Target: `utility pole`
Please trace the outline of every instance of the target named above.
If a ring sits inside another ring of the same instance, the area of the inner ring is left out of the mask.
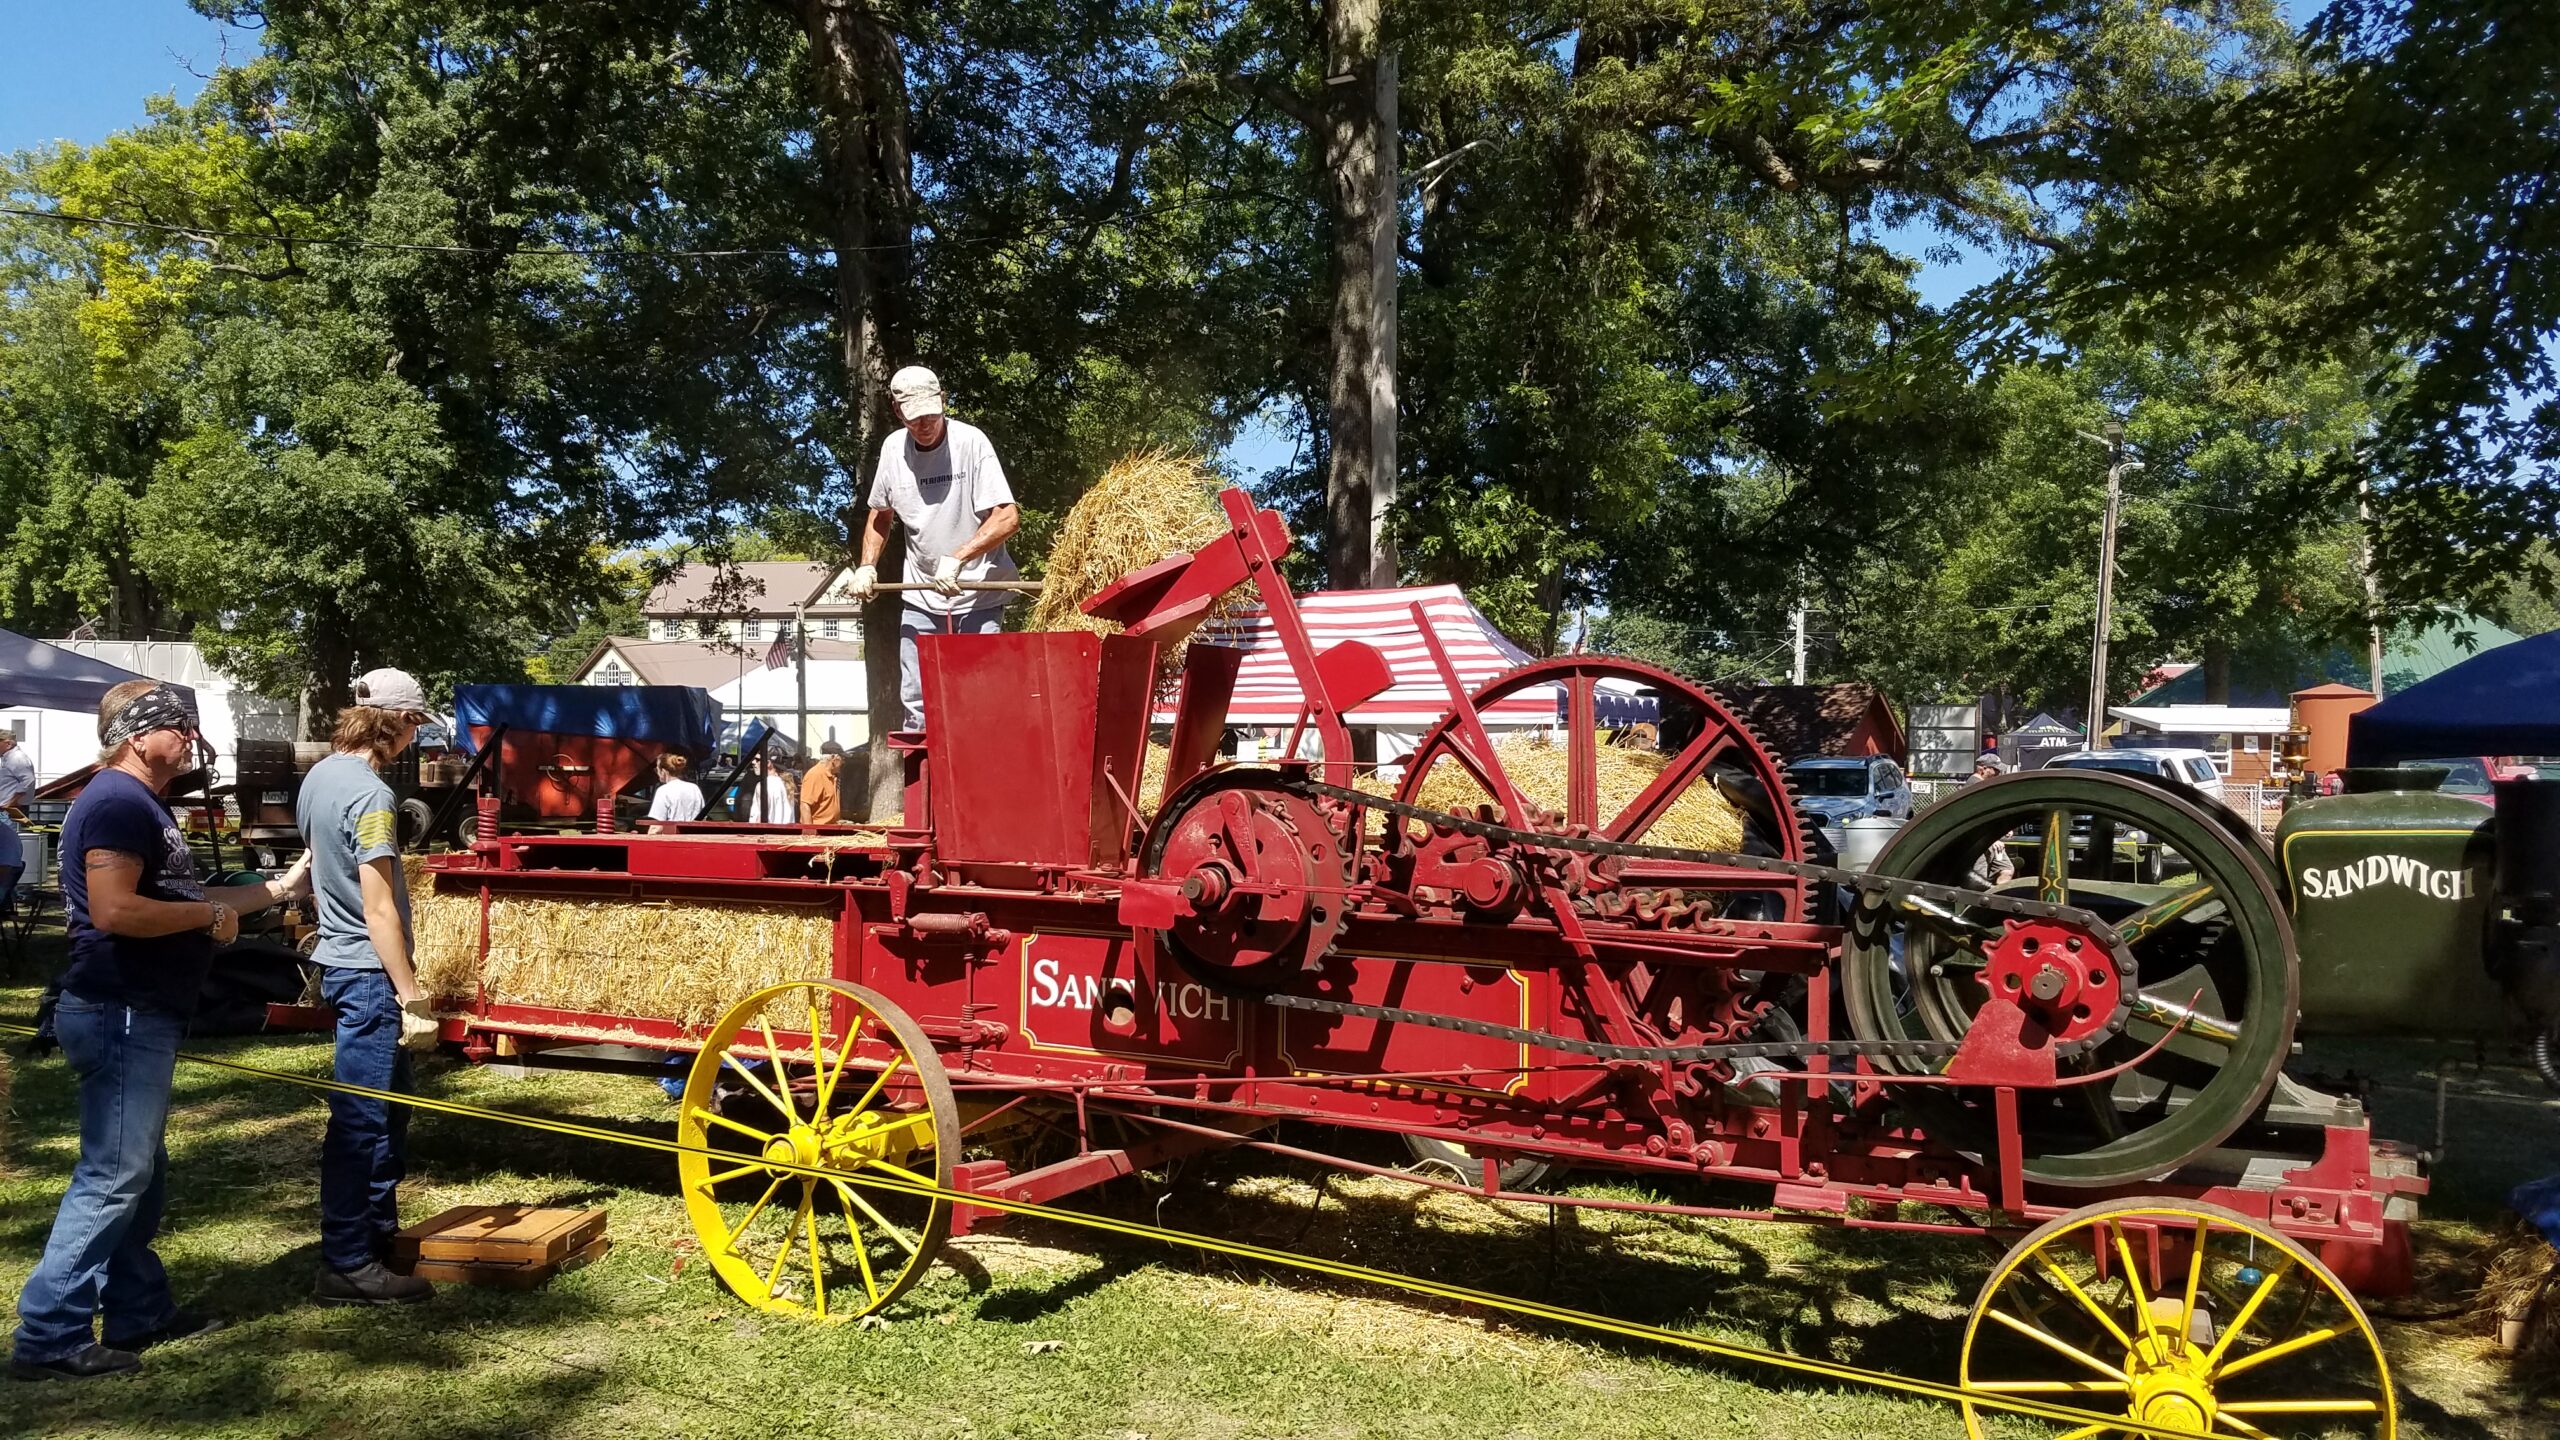
[[[807,635],[804,604],[795,604],[793,619],[794,632],[793,645],[796,685],[796,737],[801,756],[805,757],[810,753],[809,741],[807,653]]]
[[[1807,683],[1807,606],[1800,597],[1793,610],[1792,669],[1792,685],[1802,686]]]
[[[2107,748],[2104,736],[2113,582],[2123,475],[2144,467],[2140,461],[2124,459],[2124,424],[2121,418],[2110,418],[2102,436],[2079,432],[2083,438],[2108,447],[2110,462],[2107,472],[2088,706],[2088,744],[2091,749]]]
[[[2384,696],[2384,652],[2380,593],[2374,565],[2368,483],[2359,475],[2357,486],[2358,499],[2360,572],[2368,606],[2368,655],[2371,693],[2378,700]]]

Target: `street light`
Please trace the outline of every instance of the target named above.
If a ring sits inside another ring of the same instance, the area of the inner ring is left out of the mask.
[[[2111,459],[2107,474],[2088,708],[2088,742],[2091,750],[2107,748],[2103,736],[2113,580],[2122,477],[2144,467],[2141,461],[2124,458],[2125,423],[2121,417],[2111,416],[2103,428],[2103,436],[2079,430],[2079,437],[2107,448]]]

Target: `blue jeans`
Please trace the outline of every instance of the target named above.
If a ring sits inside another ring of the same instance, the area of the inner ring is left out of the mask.
[[[171,1014],[89,1001],[66,992],[54,1011],[55,1035],[78,1081],[81,1152],[41,1258],[22,1289],[13,1353],[18,1360],[45,1364],[79,1352],[93,1342],[92,1322],[103,1312],[107,1344],[127,1343],[169,1323],[177,1315],[163,1267],[151,1249],[165,1204],[167,1157],[163,1142],[177,1053],[187,1022]]]
[[[323,1142],[320,1179],[322,1263],[331,1270],[348,1273],[386,1256],[399,1226],[397,1188],[404,1175],[409,1106],[333,1093],[328,1098],[330,1117]],[[382,970],[323,966],[322,999],[336,1011],[334,1075],[340,1082],[404,1094],[415,1093],[408,1053],[400,1049],[400,1006],[391,984]]]
[[[925,728],[921,682],[916,638],[922,634],[988,634],[1001,632],[1003,607],[999,604],[959,611],[946,616],[908,605],[902,606],[899,627],[901,695],[906,730],[921,731]]]

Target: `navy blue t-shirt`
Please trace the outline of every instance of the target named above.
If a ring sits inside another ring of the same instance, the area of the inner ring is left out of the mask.
[[[215,950],[210,932],[193,929],[147,939],[112,935],[90,924],[86,868],[89,850],[112,850],[132,855],[142,863],[136,893],[146,898],[168,901],[201,901],[204,897],[192,855],[171,811],[144,783],[123,771],[105,768],[90,781],[70,809],[61,832],[60,884],[65,898],[71,958],[60,980],[64,991],[91,1002],[121,1004],[192,1017]]]

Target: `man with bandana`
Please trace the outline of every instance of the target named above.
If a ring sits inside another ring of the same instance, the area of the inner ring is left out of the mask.
[[[237,937],[240,914],[275,905],[307,885],[307,867],[299,864],[282,879],[210,889],[202,885],[178,822],[160,797],[171,781],[195,768],[197,721],[185,691],[138,679],[111,688],[100,703],[101,766],[68,812],[61,834],[61,879],[70,952],[52,1022],[59,1045],[78,1080],[81,1152],[44,1250],[21,1293],[10,1373],[21,1380],[77,1380],[134,1371],[144,1349],[218,1328],[218,1318],[177,1307],[152,1244],[164,1209],[167,1158],[163,1140],[177,1051],[217,948]],[[103,1315],[103,1344],[92,1328]]]

